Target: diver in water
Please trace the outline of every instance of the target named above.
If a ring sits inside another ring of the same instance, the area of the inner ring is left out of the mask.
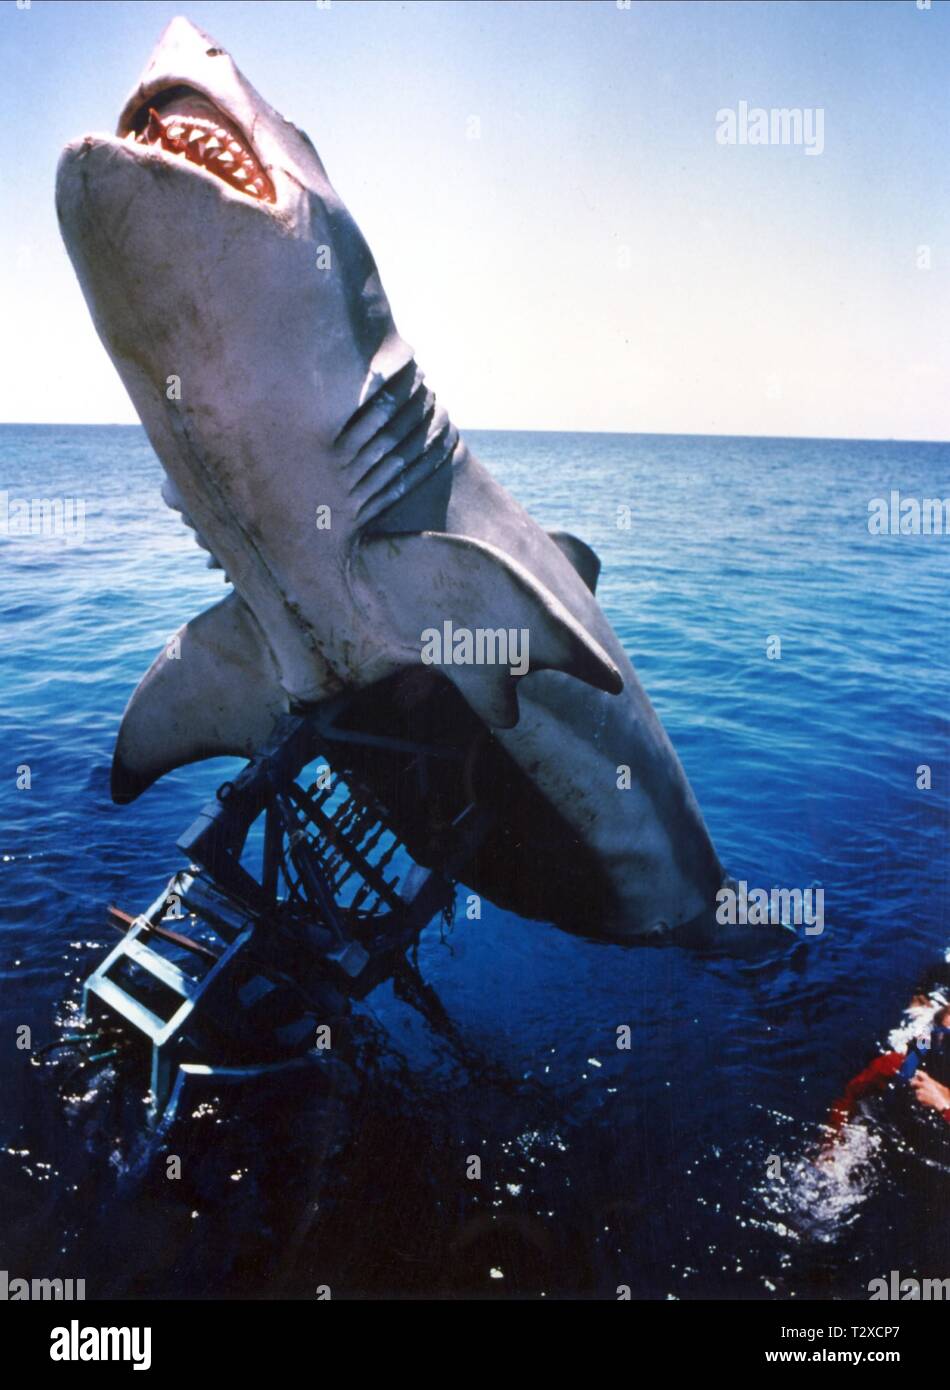
[[[933,1013],[928,1034],[912,1039],[906,1051],[890,1051],[878,1057],[849,1082],[842,1097],[832,1106],[828,1122],[831,1131],[830,1142],[834,1143],[841,1135],[862,1099],[882,1090],[893,1079],[904,1082],[917,1105],[937,1112],[946,1123],[950,1124],[950,1006],[943,1004]],[[933,1006],[933,999],[919,995],[910,1003],[911,1014],[929,1013]]]

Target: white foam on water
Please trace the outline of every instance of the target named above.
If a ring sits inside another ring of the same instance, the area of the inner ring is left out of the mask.
[[[767,1215],[763,1224],[781,1238],[797,1243],[811,1241],[829,1245],[854,1223],[861,1208],[876,1188],[878,1179],[877,1155],[882,1146],[882,1138],[859,1120],[847,1124],[835,1140],[822,1128],[823,1140],[812,1144],[798,1156],[784,1160],[781,1177],[767,1179],[758,1185],[756,1194]]]

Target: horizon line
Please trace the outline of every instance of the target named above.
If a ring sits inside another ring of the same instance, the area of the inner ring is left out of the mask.
[[[472,433],[487,434],[549,434],[554,435],[579,434],[624,437],[643,437],[715,439],[796,440],[818,442],[844,442],[937,444],[949,444],[950,440],[945,439],[871,436],[789,434],[746,434],[742,433],[654,430],[562,429],[524,427],[508,428],[471,426],[459,426],[460,434]],[[99,429],[108,428],[145,430],[141,422],[7,421],[0,421],[0,428],[54,428]]]

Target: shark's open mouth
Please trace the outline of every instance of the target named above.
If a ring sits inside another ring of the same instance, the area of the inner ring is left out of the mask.
[[[127,127],[120,128],[119,134],[132,143],[159,147],[171,155],[200,166],[231,186],[258,200],[272,203],[276,200],[274,187],[246,137],[233,122],[209,97],[186,85],[175,85],[155,93],[137,109]]]

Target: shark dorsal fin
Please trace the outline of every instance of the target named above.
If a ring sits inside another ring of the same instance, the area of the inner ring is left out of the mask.
[[[547,533],[564,555],[588,588],[591,593],[596,593],[596,587],[601,568],[601,562],[595,551],[585,542],[567,531],[553,530]]]
[[[221,755],[251,756],[266,740],[277,717],[288,708],[271,652],[253,616],[240,598],[234,593],[185,625],[168,642],[137,686],[123,715],[113,759],[111,785],[113,800],[122,804],[133,800],[159,777],[176,768],[203,758]]]
[[[516,679],[532,670],[558,670],[614,695],[623,688],[622,675],[609,656],[555,596],[514,559],[488,543],[452,533],[422,532],[373,537],[363,541],[355,563],[355,577],[366,586],[366,599],[384,610],[386,625],[392,636],[393,655],[402,661],[421,660],[429,640],[438,649],[439,659],[431,661],[455,684],[465,699],[490,728],[511,728],[518,722]],[[503,646],[477,634],[517,634],[518,657],[528,660],[526,669],[512,674],[511,649],[507,650],[508,661],[479,661],[476,652],[491,652],[496,658]],[[471,661],[440,648],[443,632],[471,636]]]

